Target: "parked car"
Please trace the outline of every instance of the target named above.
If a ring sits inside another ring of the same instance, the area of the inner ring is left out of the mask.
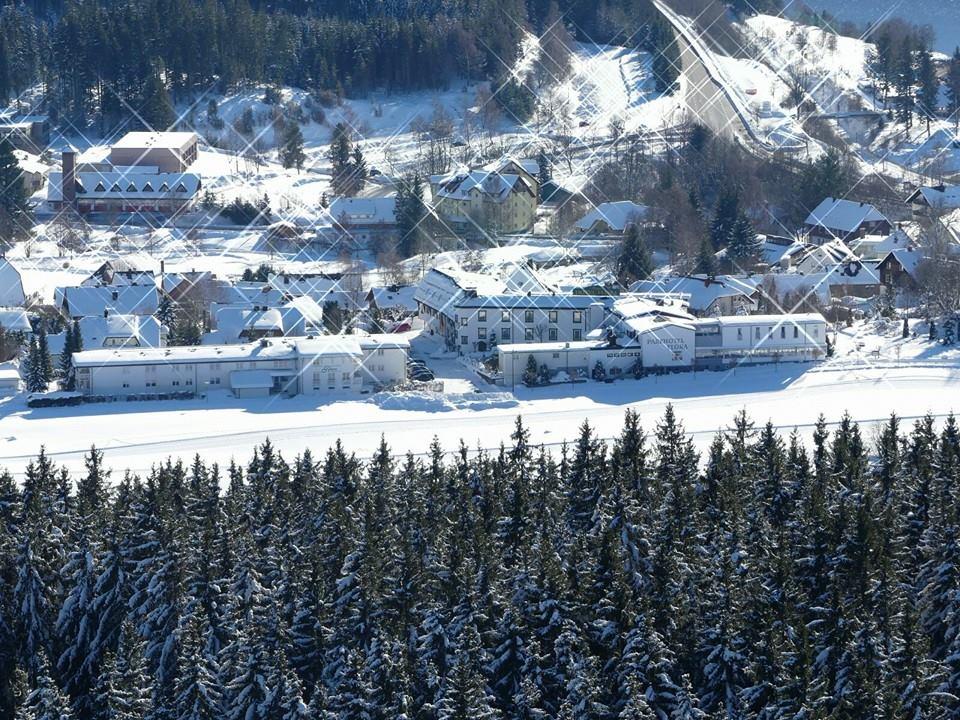
[[[428,382],[434,380],[435,376],[433,372],[426,368],[415,368],[410,371],[410,378],[419,382]]]

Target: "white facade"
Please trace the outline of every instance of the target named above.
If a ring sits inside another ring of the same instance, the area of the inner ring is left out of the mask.
[[[503,384],[511,387],[522,383],[530,355],[539,367],[545,364],[551,377],[561,372],[570,377],[589,377],[598,361],[602,363],[608,377],[631,375],[637,368],[647,372],[726,367],[734,365],[816,360],[825,356],[827,324],[821,314],[805,314],[734,316],[689,321],[655,316],[631,318],[628,323],[607,326],[602,330],[607,336],[583,342],[559,343],[529,343],[500,345],[499,356]]]
[[[405,339],[382,335],[368,336],[341,336],[269,339],[243,345],[218,345],[149,349],[106,349],[80,352],[73,355],[78,390],[90,395],[117,396],[186,392],[197,393],[218,390],[231,390],[238,398],[274,395],[320,395],[337,391],[369,391],[378,387],[399,384],[406,380],[406,361],[409,344]]]
[[[605,305],[597,299],[587,296],[519,295],[497,295],[480,297],[465,297],[458,302],[454,310],[454,320],[456,327],[456,344],[459,352],[485,352],[495,345],[518,343],[536,343],[577,342],[586,340],[589,333],[601,324],[605,314]]]
[[[667,320],[651,321],[625,342],[601,340],[564,343],[524,343],[499,346],[500,369],[504,384],[511,387],[522,383],[530,356],[533,356],[538,366],[546,365],[550,374],[563,373],[570,377],[590,377],[597,362],[601,363],[608,377],[628,376],[638,368],[648,371],[691,368],[694,363],[695,334],[693,325],[685,322]]]
[[[696,365],[705,367],[738,364],[815,360],[825,356],[827,324],[822,315],[815,313],[803,314],[734,316],[700,320],[696,324]]]

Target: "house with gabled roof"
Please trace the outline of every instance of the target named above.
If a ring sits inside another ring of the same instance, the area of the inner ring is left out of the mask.
[[[752,312],[757,308],[759,295],[755,281],[726,275],[709,276],[702,275],[672,276],[638,281],[630,287],[630,292],[652,299],[680,299],[684,301],[692,314],[699,317],[722,315],[732,315]]]
[[[25,297],[20,271],[4,257],[0,257],[0,306],[9,307],[15,307],[22,306],[25,302]]]
[[[607,234],[623,234],[629,226],[642,223],[646,218],[649,211],[648,207],[629,201],[602,202],[587,213],[575,223],[574,230],[581,233],[594,235]]]
[[[890,221],[872,204],[839,198],[827,197],[806,217],[804,228],[811,242],[822,243],[834,239],[847,241],[870,234],[888,234],[893,230]]]
[[[904,201],[911,206],[913,217],[923,217],[931,212],[938,215],[960,208],[960,186],[941,183],[937,185],[929,185],[917,187]]]
[[[481,234],[485,232],[516,233],[530,230],[534,225],[538,203],[538,186],[523,174],[512,174],[480,169],[431,176],[430,180],[433,208],[441,221],[454,231],[466,234]]]
[[[143,316],[156,314],[159,303],[159,294],[156,285],[100,286],[82,286],[62,287],[55,289],[55,304],[66,318],[80,318],[92,316],[137,315]]]

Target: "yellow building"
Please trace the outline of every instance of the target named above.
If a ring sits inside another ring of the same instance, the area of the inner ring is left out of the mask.
[[[434,208],[441,221],[459,234],[512,233],[528,231],[534,226],[538,204],[538,191],[535,182],[521,174],[511,174],[485,170],[476,170],[430,177]]]

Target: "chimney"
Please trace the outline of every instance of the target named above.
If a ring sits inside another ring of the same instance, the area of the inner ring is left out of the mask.
[[[61,193],[63,202],[71,207],[76,205],[76,152],[72,149],[62,151],[62,160]]]
[[[107,319],[109,315],[109,310],[108,308],[104,308],[104,312],[103,312],[105,320],[106,319]]]

